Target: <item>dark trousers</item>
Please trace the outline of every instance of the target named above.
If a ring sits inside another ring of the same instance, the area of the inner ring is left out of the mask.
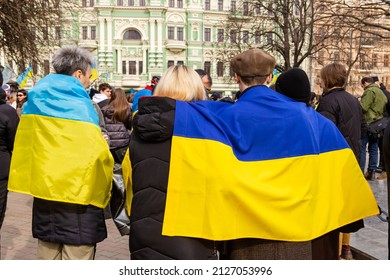
[[[378,138],[379,157],[379,160],[378,167],[382,168],[380,169],[383,171],[381,172],[386,171],[384,158],[383,153],[383,137],[379,137],[381,138]]]
[[[226,241],[226,251],[223,257],[224,258],[232,260],[312,260],[312,246],[311,241],[301,242],[290,242],[247,238],[249,239],[241,239]]]
[[[7,185],[7,181],[0,181],[0,229],[1,229],[5,214],[7,202],[7,196],[8,192]]]
[[[339,258],[339,230],[335,230],[333,231],[328,233],[322,236],[317,238],[312,241],[312,254],[313,260],[338,260]]]

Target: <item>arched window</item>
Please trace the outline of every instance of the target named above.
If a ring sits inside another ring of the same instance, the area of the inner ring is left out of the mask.
[[[123,40],[141,40],[141,36],[139,32],[135,30],[129,30],[125,32],[123,36]]]

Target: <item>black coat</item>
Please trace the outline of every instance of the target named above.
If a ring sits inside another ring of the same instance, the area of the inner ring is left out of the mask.
[[[170,158],[171,140],[173,128],[175,101],[170,99],[163,99],[167,102],[161,102],[157,104],[153,102],[157,98],[152,97],[139,100],[139,109],[133,121],[133,130],[130,143],[130,157],[132,168],[133,196],[131,209],[130,244],[131,259],[141,260],[152,259],[217,259],[217,253],[214,242],[207,240],[183,237],[170,237],[162,235],[162,226],[164,215],[166,199]],[[148,114],[151,107],[155,113]],[[155,111],[156,107],[160,111]]]
[[[33,212],[32,227],[33,237],[48,242],[72,245],[93,245],[104,240],[107,236],[107,232],[103,210],[103,209],[90,205],[82,205],[58,202],[34,198],[33,207]]]
[[[388,175],[387,178],[387,190],[388,200],[387,198],[388,204],[387,209],[390,209],[390,175],[389,177],[390,171],[390,123],[388,123],[385,129],[383,139],[383,156],[384,158],[386,171]],[[388,258],[390,261],[390,226],[388,226]]]
[[[0,230],[4,217],[6,208],[7,194],[7,188],[9,172],[11,156],[13,149],[14,141],[17,128],[19,122],[19,118],[17,114],[15,109],[5,103],[5,100],[0,100]]]
[[[383,92],[387,98],[388,102],[386,103],[384,113],[384,117],[389,117],[390,115],[390,93],[387,89],[382,83],[380,87]]]
[[[316,110],[334,123],[342,134],[354,153],[359,163],[360,160],[360,154],[361,148],[360,143],[361,135],[366,131],[366,124],[360,104],[357,98],[353,96],[341,88],[337,88],[325,93],[324,93]]]
[[[17,127],[19,122],[19,118],[14,108],[7,104],[2,100],[0,100],[0,161],[0,181],[8,180],[9,171],[11,155],[13,148]]]
[[[357,98],[356,98],[342,88],[336,88],[323,94],[318,106],[316,110],[334,123],[342,134],[353,151],[358,162],[360,162],[360,154],[361,148],[360,141],[362,133],[366,133],[367,126],[360,103]],[[338,249],[339,251],[339,232],[355,232],[364,227],[364,221],[362,219],[342,227],[313,240],[312,243],[313,259],[339,259]]]

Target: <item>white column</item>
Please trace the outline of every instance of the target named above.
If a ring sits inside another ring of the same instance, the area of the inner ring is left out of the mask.
[[[142,51],[143,67],[143,72],[140,74],[145,74],[145,73],[147,66],[147,57],[146,50],[147,52],[147,47],[143,46]]]
[[[109,52],[112,51],[112,38],[113,40],[112,35],[112,19],[110,18],[111,19],[107,19],[107,45],[108,49],[107,49]]]
[[[151,52],[155,53],[155,19],[150,19],[150,48]]]
[[[162,19],[158,19],[157,22],[157,30],[158,40],[157,45],[158,43],[158,47],[157,51],[159,52],[162,52],[162,31],[163,33],[162,28]]]
[[[104,51],[105,47],[104,49],[104,42],[105,26],[105,22],[104,18],[100,18],[99,21],[100,36],[99,40],[100,39],[99,47],[100,51]]]
[[[117,70],[118,74],[122,74],[122,57],[121,59],[122,54],[122,50],[123,49],[119,48],[117,50]]]

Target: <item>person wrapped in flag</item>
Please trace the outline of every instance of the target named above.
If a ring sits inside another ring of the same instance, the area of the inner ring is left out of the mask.
[[[225,103],[205,101],[187,103],[176,100],[166,100],[151,98],[140,100],[139,111],[134,120],[134,133],[138,133],[135,125],[142,125],[142,115],[154,114],[156,123],[162,122],[160,134],[172,133],[172,140],[167,194],[162,234],[168,236],[177,236],[226,241],[228,250],[225,258],[236,259],[311,259],[310,241],[329,232],[368,216],[378,214],[378,208],[373,194],[360,169],[354,154],[335,125],[304,103],[295,101],[266,87],[271,80],[276,59],[259,49],[251,49],[234,57],[230,63],[242,96],[234,103]],[[168,102],[175,114],[164,112],[158,102]],[[146,111],[141,108],[152,102],[153,106]]]
[[[50,74],[40,80],[29,92],[29,98],[24,107],[18,128],[10,171],[9,190],[32,195],[34,199],[32,212],[33,216],[32,227],[33,236],[38,239],[38,259],[94,259],[96,244],[107,237],[107,233],[103,210],[108,204],[110,197],[114,163],[107,144],[101,133],[97,114],[86,91],[89,85],[92,59],[88,51],[76,46],[65,46],[56,51],[52,59],[52,66],[57,74]]]
[[[155,104],[167,115],[174,113],[171,106],[166,103],[152,103],[157,102],[165,96],[188,102],[205,99],[204,89],[200,76],[192,69],[183,65],[178,65],[169,67],[157,85],[154,92],[155,97],[143,97],[138,100],[148,99],[152,102],[141,108],[142,117],[136,125],[137,133],[132,133],[130,143],[130,156],[132,171],[132,190],[128,189],[127,193],[133,195],[131,203],[130,224],[130,233],[129,246],[132,260],[181,259],[217,259],[218,254],[214,241],[194,238],[170,237],[161,235],[165,208],[171,140],[171,133],[164,131],[164,121],[156,122],[153,114],[143,114],[146,110],[153,110]],[[132,198],[127,194],[126,198]],[[130,159],[127,158],[127,165]]]

